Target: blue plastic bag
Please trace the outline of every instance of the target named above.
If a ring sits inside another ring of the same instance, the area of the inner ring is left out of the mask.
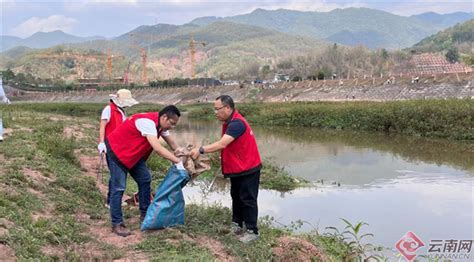
[[[190,178],[186,170],[178,170],[175,165],[173,165],[168,171],[167,175],[157,188],[153,201],[148,208],[145,218],[141,226],[141,230],[159,229],[174,226],[180,224],[184,224],[184,215],[185,203],[182,191],[182,188],[186,185]]]

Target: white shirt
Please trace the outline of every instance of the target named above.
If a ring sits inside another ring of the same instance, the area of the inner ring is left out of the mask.
[[[111,116],[111,110],[110,105],[108,105],[103,109],[101,117],[102,120],[107,120],[107,124],[110,120]],[[126,116],[123,111],[123,110],[118,109],[122,115],[122,121],[124,121],[126,120]]]
[[[141,132],[142,136],[150,135],[157,136],[157,131],[156,127],[155,122],[147,118],[140,118],[135,121],[135,125],[138,131],[139,130]],[[168,130],[161,132],[161,136],[164,137],[169,136],[170,134]]]
[[[0,101],[4,103],[10,104],[10,102],[6,95],[4,90],[3,88],[3,84],[2,84],[3,82],[1,76],[0,78]]]

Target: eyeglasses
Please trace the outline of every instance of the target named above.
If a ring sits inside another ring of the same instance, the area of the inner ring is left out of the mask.
[[[173,130],[176,126],[177,124],[177,121],[172,120],[174,119],[169,118],[168,121],[170,125],[170,126]]]
[[[227,106],[223,106],[219,108],[215,108],[214,111],[216,113],[221,109]]]

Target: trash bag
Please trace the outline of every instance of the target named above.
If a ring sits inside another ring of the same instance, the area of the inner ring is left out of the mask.
[[[191,159],[191,157],[189,157],[190,153],[190,151],[196,146],[190,145],[186,146],[188,147],[181,147],[177,148],[174,152],[175,156],[179,157],[182,161],[184,167],[190,176],[190,177],[194,178],[198,176],[202,173],[211,169],[211,161],[208,157],[203,155],[199,155],[196,159]]]
[[[184,215],[185,203],[182,191],[182,188],[186,185],[190,178],[186,170],[180,170],[174,165],[172,165],[163,181],[158,185],[153,201],[148,208],[145,218],[141,226],[141,230],[159,229],[174,226],[180,224],[184,224]]]

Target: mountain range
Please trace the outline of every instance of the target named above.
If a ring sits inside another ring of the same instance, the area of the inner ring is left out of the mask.
[[[305,12],[281,9],[277,10],[270,10],[258,9],[248,14],[222,18],[216,17],[206,17],[195,19],[189,23],[196,25],[204,26],[217,21],[230,21],[238,23],[263,27],[294,35],[312,37],[350,46],[361,45],[371,48],[379,48],[398,49],[411,46],[426,37],[457,23],[472,19],[473,13],[464,13],[460,12],[451,14],[442,15],[434,13],[428,13],[407,17],[396,15],[383,11],[365,8],[348,8],[344,9],[338,9],[328,12]]]
[[[57,45],[68,43],[77,43],[103,39],[106,37],[97,36],[89,37],[80,37],[65,33],[59,30],[50,32],[38,32],[34,34],[27,38],[23,39],[18,37],[5,35],[1,36],[0,43],[0,51],[4,51],[18,46],[22,46],[32,48],[46,48]]]
[[[362,8],[335,9],[330,12],[304,12],[280,9],[271,11],[258,9],[248,14],[222,18],[214,17],[199,18],[183,25],[160,24],[147,26],[140,26],[115,38],[107,39],[103,37],[77,37],[58,31],[46,33],[37,33],[26,39],[2,36],[2,50],[9,49],[1,53],[0,62],[0,69],[16,68],[17,72],[24,72],[46,78],[51,76],[70,79],[86,77],[106,77],[107,54],[112,54],[113,76],[121,76],[130,62],[130,71],[136,80],[143,71],[143,59],[146,52],[147,72],[150,78],[190,77],[192,73],[190,53],[190,41],[193,41],[195,71],[200,76],[214,76],[238,74],[245,75],[245,70],[256,70],[263,65],[275,65],[285,59],[308,55],[336,43],[349,46],[361,45],[371,48],[399,49],[412,46],[421,40],[459,22],[472,18],[472,13],[457,13],[442,15],[434,13],[427,13],[409,17],[400,16],[377,10]]]
[[[442,15],[434,12],[427,12],[421,14],[410,16],[419,19],[438,26],[443,27],[449,27],[458,23],[461,23],[468,20],[473,19],[473,13],[459,12],[452,13],[450,14],[446,14]]]
[[[29,73],[45,78],[53,76],[66,76],[71,79],[87,77],[106,77],[106,53],[110,52],[114,55],[112,59],[114,76],[121,76],[127,67],[128,60],[132,62],[130,69],[132,75],[137,79],[143,70],[142,63],[142,52],[147,52],[147,67],[148,75],[153,78],[191,77],[191,65],[189,49],[190,39],[194,39],[195,47],[195,72],[201,76],[215,76],[224,73],[234,75],[247,68],[258,69],[261,64],[276,64],[279,60],[286,57],[303,55],[327,46],[326,42],[313,38],[288,35],[275,30],[223,21],[200,27],[193,25],[171,27],[162,25],[142,26],[128,33],[111,40],[98,40],[81,43],[70,44],[66,47],[59,46],[40,50],[21,47],[17,47],[4,52],[0,61],[0,68],[21,68],[22,72]],[[151,40],[142,35],[153,32]]]
[[[217,21],[225,21],[272,29],[286,34],[315,38],[349,46],[362,45],[372,49],[379,48],[398,49],[412,46],[424,38],[456,24],[473,18],[474,13],[460,12],[449,14],[440,14],[429,12],[408,17],[395,15],[384,11],[365,8],[348,8],[344,9],[338,9],[328,12],[306,12],[282,9],[276,10],[270,10],[258,9],[248,14],[226,17],[206,17],[198,18],[183,26],[163,24],[159,24],[152,27],[142,26],[113,39],[116,40],[126,40],[131,33],[138,33],[144,35],[162,36],[206,26]],[[27,38],[23,39],[12,36],[1,36],[0,51],[4,51],[17,46],[23,46],[31,48],[44,48],[67,43],[81,43],[96,40],[105,40],[105,37],[98,36],[88,37],[80,37],[68,34],[61,31],[47,32],[38,32]],[[149,41],[145,39],[141,41]]]

